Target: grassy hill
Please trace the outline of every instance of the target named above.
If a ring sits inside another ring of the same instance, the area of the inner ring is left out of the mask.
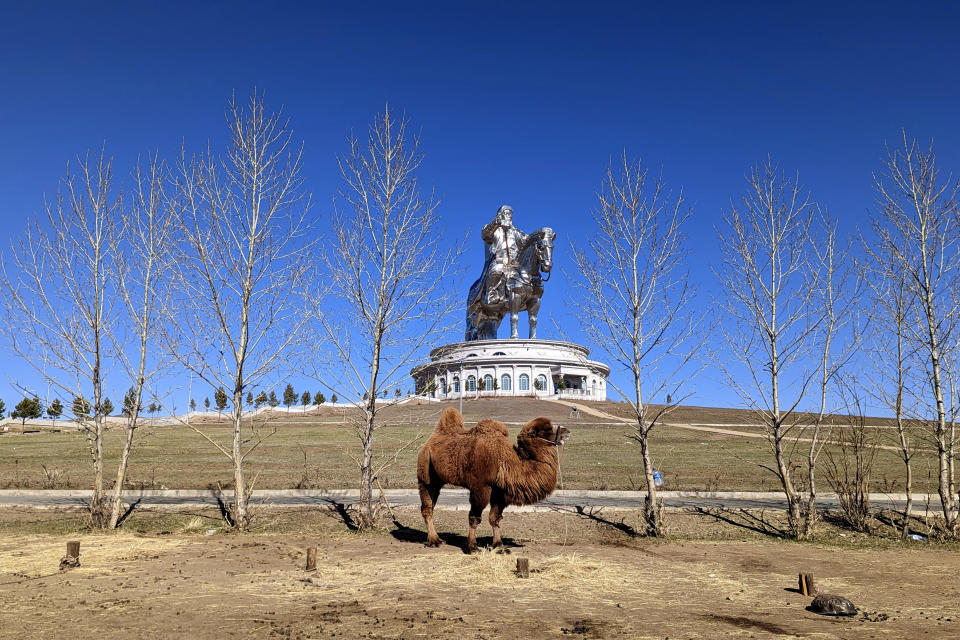
[[[758,466],[770,458],[769,446],[750,411],[699,407],[680,407],[669,416],[668,423],[654,431],[652,442],[654,464],[663,472],[667,490],[779,490],[775,477]],[[348,488],[356,485],[359,444],[352,425],[361,415],[355,408],[321,406],[305,414],[276,410],[249,419],[249,433],[263,442],[248,459],[249,478],[256,478],[256,488]],[[629,416],[628,406],[617,403],[583,403],[579,418],[570,418],[570,408],[559,403],[526,398],[483,398],[464,401],[465,420],[468,426],[483,418],[493,417],[506,423],[513,437],[528,419],[543,415],[571,429],[572,436],[563,450],[561,469],[564,489],[636,490],[643,488],[638,446],[629,437],[630,425],[587,413],[589,407],[616,416]],[[185,426],[151,426],[139,430],[128,477],[131,488],[204,488],[220,482],[227,487],[233,479],[229,461],[200,436]],[[12,430],[0,436],[0,488],[86,488],[92,480],[83,436],[70,430],[21,434]],[[384,408],[376,438],[380,481],[385,488],[415,488],[416,454],[446,406],[459,407],[459,402],[413,402]],[[876,490],[899,490],[901,464],[893,451],[880,450],[873,476]],[[935,485],[934,455],[917,455],[914,468],[915,490],[932,490]],[[225,420],[212,415],[192,420],[212,436],[226,443],[232,433]],[[123,429],[115,427],[106,433],[108,477],[119,453]],[[895,433],[882,427],[877,432],[885,444],[894,444]],[[719,425],[720,432],[703,431],[704,425]],[[798,461],[805,448],[803,441],[796,443]],[[883,426],[884,420],[870,421]]]

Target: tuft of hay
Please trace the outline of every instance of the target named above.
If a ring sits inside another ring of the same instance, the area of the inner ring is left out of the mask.
[[[182,525],[179,529],[179,533],[193,533],[198,532],[207,528],[204,519],[198,516],[195,516]]]
[[[599,591],[616,592],[628,590],[635,575],[625,566],[586,558],[576,553],[539,558],[531,557],[530,578],[520,579],[515,572],[517,555],[497,553],[488,549],[468,556],[464,555],[446,556],[434,566],[424,571],[424,575],[435,583],[446,583],[452,585],[469,584],[478,588],[515,589],[519,592],[536,592],[540,598],[544,593],[555,592],[570,596],[594,594]]]

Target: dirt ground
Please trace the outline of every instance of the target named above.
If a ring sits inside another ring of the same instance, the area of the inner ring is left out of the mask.
[[[0,637],[5,638],[328,638],[671,638],[768,637],[850,638],[960,638],[960,554],[956,546],[892,543],[828,528],[819,543],[790,543],[701,515],[669,514],[670,540],[652,540],[636,535],[636,514],[603,514],[509,513],[503,522],[509,553],[463,554],[466,512],[438,512],[438,528],[447,543],[439,549],[425,549],[422,522],[416,509],[402,509],[384,531],[357,534],[345,526],[344,514],[333,511],[269,512],[259,516],[253,534],[225,533],[214,514],[139,514],[130,519],[119,534],[83,533],[76,527],[81,515],[38,511],[0,510]],[[861,610],[855,618],[828,618],[805,610],[811,600],[796,592],[798,571],[812,572],[826,591],[849,597]],[[81,540],[81,567],[59,572],[57,565],[69,539]],[[318,546],[318,571],[304,571],[306,548]],[[515,574],[516,558],[529,557],[532,574],[527,580]],[[484,521],[479,543],[489,543],[489,529]]]

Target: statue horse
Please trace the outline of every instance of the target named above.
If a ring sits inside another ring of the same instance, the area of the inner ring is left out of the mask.
[[[530,233],[520,247],[516,261],[504,266],[498,282],[489,282],[490,275],[487,271],[471,286],[467,300],[465,341],[497,339],[497,330],[504,316],[509,313],[511,324],[511,338],[518,338],[518,320],[520,311],[526,311],[528,315],[530,340],[536,338],[537,315],[544,289],[543,282],[549,280],[552,264],[552,249],[556,235],[548,226]]]

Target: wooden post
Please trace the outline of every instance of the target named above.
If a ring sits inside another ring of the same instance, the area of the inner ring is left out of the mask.
[[[316,560],[317,548],[313,547],[307,549],[306,571],[311,571],[316,569]]]
[[[79,566],[80,545],[80,541],[68,541],[66,544],[66,555],[61,559],[59,567],[62,570],[73,568]]]
[[[799,589],[802,595],[810,597],[816,595],[816,588],[813,574],[805,573],[801,572],[798,577],[799,579]]]
[[[530,566],[529,559],[524,557],[518,557],[517,560],[517,572],[520,578],[529,578],[530,572]]]

